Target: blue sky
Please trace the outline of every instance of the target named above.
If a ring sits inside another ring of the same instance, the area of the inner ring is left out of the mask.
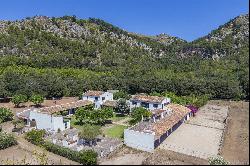
[[[1,0],[0,7],[0,20],[14,20],[36,15],[56,16],[71,15],[75,15],[80,18],[85,18],[94,17],[103,19],[128,31],[148,35],[154,35],[164,33],[182,38],[186,40],[191,41],[207,34],[220,25],[241,14],[245,14],[249,12],[249,0]]]

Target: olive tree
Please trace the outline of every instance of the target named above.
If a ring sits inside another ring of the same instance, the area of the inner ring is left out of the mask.
[[[42,106],[41,105],[44,101],[44,97],[40,95],[32,95],[30,99],[30,101],[34,103],[36,107]]]
[[[12,101],[12,102],[15,106],[15,107],[19,108],[17,107],[21,106],[19,105],[28,101],[27,98],[27,96],[23,95],[16,95],[14,96],[13,97],[11,101]]]
[[[86,124],[88,125],[84,125],[82,129],[79,133],[79,135],[78,133],[80,139],[83,139],[89,142],[91,146],[93,144],[93,140],[94,142],[96,138],[100,133],[101,135],[100,126],[92,125]]]

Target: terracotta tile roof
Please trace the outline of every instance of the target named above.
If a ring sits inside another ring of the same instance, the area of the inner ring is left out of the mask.
[[[175,104],[168,104],[170,105],[166,106],[168,110],[172,110],[172,114],[163,119],[153,124],[153,131],[155,132],[156,136],[160,136],[164,134],[165,133],[170,129],[182,119],[189,113],[192,111],[188,108],[181,105]]]
[[[116,107],[117,103],[117,101],[114,101],[109,100],[105,101],[102,105],[104,106],[111,107]]]
[[[48,107],[41,108],[36,111],[38,112],[47,114],[51,114],[50,115],[58,112],[68,110],[74,108],[82,107],[87,105],[94,104],[90,101],[86,100],[80,100],[78,101],[65,104],[59,105]]]
[[[133,95],[131,99],[129,100],[133,100],[145,102],[158,103],[160,103],[165,99],[167,98],[163,97],[154,96],[144,95]]]
[[[166,112],[166,110],[161,109],[158,109],[150,111],[154,114],[152,115],[159,115],[164,112]]]
[[[100,91],[86,91],[88,92],[84,93],[84,96],[100,96],[106,92]]]

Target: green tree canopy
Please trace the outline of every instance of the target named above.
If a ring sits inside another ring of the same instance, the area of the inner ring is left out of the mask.
[[[152,116],[152,112],[142,107],[136,107],[138,108],[134,108],[132,111],[131,116],[132,120],[131,118],[130,123],[131,124],[133,125],[143,120],[144,119],[148,118]]]
[[[27,96],[23,95],[15,95],[16,96],[13,96],[12,100],[11,100],[13,104],[14,102],[15,107],[17,107],[21,106],[19,105],[28,101]]]
[[[10,109],[4,108],[0,108],[0,124],[4,122],[12,120],[14,115]]]
[[[44,97],[40,95],[32,95],[30,99],[30,101],[34,103],[36,107],[40,106],[44,101]]]
[[[88,141],[93,141],[100,133],[101,135],[100,126],[87,124],[88,125],[84,125],[82,129],[79,133],[79,138],[84,139]]]
[[[115,95],[113,96],[115,100],[122,99],[126,99],[126,100],[130,99],[131,96],[125,91],[121,90],[122,91],[119,91],[113,94]]]
[[[117,104],[116,111],[118,113],[123,114],[126,115],[124,114],[129,114],[130,110],[129,105],[125,99],[120,99]]]

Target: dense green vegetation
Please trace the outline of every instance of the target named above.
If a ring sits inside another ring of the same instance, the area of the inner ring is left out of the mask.
[[[44,139],[43,138],[45,134],[45,130],[34,130],[34,129],[30,131],[25,134],[25,139],[32,143],[33,144],[38,145],[38,146],[43,144],[44,143]]]
[[[96,165],[97,163],[97,153],[92,150],[80,151],[78,152],[65,147],[62,147],[46,141],[43,145],[44,148],[48,151],[56,154],[67,158],[74,161],[78,162],[84,165]]]
[[[97,153],[91,150],[82,151],[78,152],[65,147],[62,147],[58,145],[56,145],[50,142],[44,140],[44,136],[45,132],[44,130],[34,130],[27,132],[25,138],[30,142],[36,145],[40,146],[44,148],[48,151],[56,154],[67,158],[74,161],[78,162],[84,165],[95,165],[97,162]]]
[[[23,94],[19,95],[14,95],[11,101],[15,106],[15,107],[19,108],[17,107],[21,106],[19,105],[28,101],[28,99],[26,95],[21,95]]]
[[[208,95],[203,95],[195,96],[194,94],[187,96],[178,96],[174,93],[170,92],[165,92],[161,93],[153,92],[154,93],[150,93],[150,95],[155,96],[167,97],[170,98],[172,103],[174,103],[186,106],[188,105],[192,105],[199,108],[200,107],[205,105],[209,99],[211,97]]]
[[[30,99],[31,102],[34,103],[35,106],[37,107],[41,106],[41,105],[44,101],[44,97],[40,95],[32,95]]]
[[[121,115],[127,115],[131,112],[130,111],[129,103],[127,103],[126,99],[122,98],[120,100],[119,98],[117,105],[115,109],[116,113],[120,114]]]
[[[85,124],[89,124],[104,125],[107,120],[113,117],[113,110],[109,108],[105,108],[99,109],[97,110],[92,107],[94,106],[88,106],[80,108],[79,108],[76,112],[75,116],[78,124],[81,125]]]
[[[79,135],[79,138],[86,140],[92,143],[99,134],[101,134],[100,127],[101,126],[92,125],[86,124],[88,125],[84,125],[78,135]]]
[[[62,20],[68,20],[84,28],[91,34],[87,35],[77,36],[65,30],[62,38],[56,33],[45,31],[43,25],[37,21],[31,19],[30,24],[31,28],[20,27],[20,29],[13,25],[9,25],[7,31],[8,35],[0,32],[0,48],[8,48],[0,58],[0,97],[22,94],[30,97],[34,94],[39,94],[47,98],[67,96],[79,96],[83,91],[91,89],[98,90],[116,89],[124,91],[124,93],[117,94],[116,98],[126,96],[126,94],[162,92],[172,92],[179,96],[201,96],[206,95],[214,99],[249,99],[249,44],[244,41],[238,40],[233,40],[233,35],[223,39],[223,42],[208,42],[202,38],[192,43],[176,42],[168,46],[166,46],[149,37],[131,34],[99,19],[93,19],[84,20],[69,16],[65,17],[52,19],[52,24],[61,29],[67,29],[68,27],[63,27]],[[227,56],[222,57],[218,60],[206,59],[200,56],[192,56],[185,58],[180,58],[176,55],[181,50],[186,50],[200,48],[205,49],[208,53],[217,50],[226,52]],[[234,43],[243,45],[238,49],[233,49]],[[162,51],[164,52],[162,56],[158,56]],[[220,33],[215,30],[215,34]],[[113,37],[113,33],[117,36]]]
[[[6,108],[1,108],[0,106],[0,124],[4,122],[12,120],[14,115],[11,110],[10,110]]]
[[[17,145],[17,142],[14,136],[12,135],[1,132],[0,133],[0,150],[5,149],[14,145]]]
[[[132,125],[134,125],[139,122],[146,119],[151,117],[152,116],[152,112],[142,107],[137,107],[133,109],[131,114],[131,118],[133,118],[128,122]]]

